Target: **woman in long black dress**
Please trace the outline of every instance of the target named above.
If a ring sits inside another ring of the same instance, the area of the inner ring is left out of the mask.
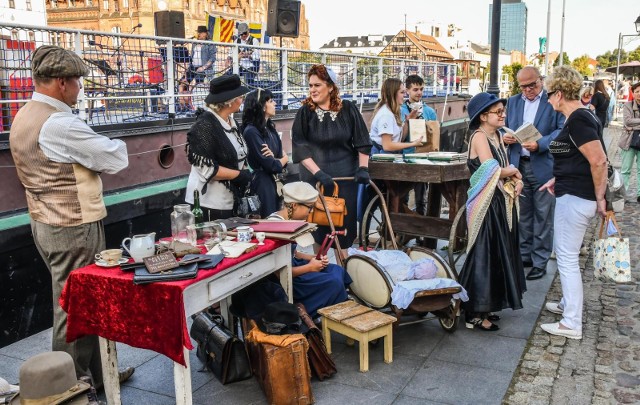
[[[242,132],[248,148],[248,159],[249,165],[253,170],[253,177],[251,183],[251,193],[259,196],[261,202],[260,215],[263,218],[280,209],[279,199],[274,175],[282,173],[288,162],[288,156],[283,153],[282,143],[271,118],[275,116],[276,103],[270,90],[257,89],[246,97],[243,110],[242,127]]]
[[[608,93],[605,87],[603,80],[600,79],[595,81],[594,85],[595,91],[593,96],[591,100],[591,105],[595,108],[595,113],[603,127],[607,127],[607,111],[609,106],[610,98]]]
[[[499,316],[491,313],[505,308],[522,309],[522,294],[526,289],[524,270],[518,246],[518,217],[517,200],[524,186],[518,169],[509,164],[507,154],[498,129],[504,126],[506,111],[505,106],[506,100],[487,93],[480,93],[472,98],[468,105],[472,134],[469,140],[469,155],[467,163],[472,174],[467,207],[467,215],[469,240],[467,248],[467,256],[460,275],[460,281],[469,294],[469,301],[462,304],[465,314],[467,327],[488,331],[494,331],[500,328],[492,322],[499,320]]]
[[[322,65],[314,65],[307,74],[310,94],[298,111],[292,127],[293,159],[294,163],[300,163],[300,174],[301,180],[314,185],[318,182],[322,183],[325,195],[331,195],[333,191],[333,177],[355,177],[356,183],[369,184],[368,162],[371,145],[368,129],[357,107],[350,102],[341,100],[338,93],[337,78],[334,72]],[[339,182],[339,196],[346,200],[347,212],[344,224],[348,235],[339,237],[341,246],[349,247],[357,234],[357,184],[353,182]],[[329,231],[328,227],[319,227],[313,236],[319,244]]]

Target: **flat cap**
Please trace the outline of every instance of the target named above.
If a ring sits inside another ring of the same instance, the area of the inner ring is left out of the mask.
[[[36,49],[32,55],[32,59],[31,63],[33,75],[36,78],[70,77],[81,76],[87,76],[89,71],[81,58],[74,52],[55,46],[49,45],[45,45]]]
[[[300,181],[285,184],[282,189],[282,193],[285,204],[286,203],[313,204],[317,199],[319,192],[309,184],[305,182]]]

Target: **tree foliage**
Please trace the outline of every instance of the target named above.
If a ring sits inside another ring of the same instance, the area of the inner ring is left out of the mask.
[[[616,66],[618,62],[618,49],[613,49],[615,50],[605,52],[605,53],[596,57],[596,59],[600,68],[604,69],[612,66]],[[640,45],[634,51],[626,52],[623,48],[620,53],[620,63],[622,64],[627,62],[636,60],[640,60]]]
[[[521,64],[516,62],[510,65],[505,65],[502,69],[502,73],[509,75],[509,79],[511,84],[510,90],[510,94],[513,95],[520,93],[520,90],[517,79],[517,72],[523,68]]]
[[[566,52],[563,52],[562,57],[562,59],[563,65],[567,66],[571,64],[570,60]],[[560,58],[560,56],[558,56],[555,60],[553,64],[553,66],[559,66]]]
[[[585,76],[589,76],[593,73],[592,72],[589,68],[589,56],[585,54],[574,59],[572,63],[571,64],[581,75]]]

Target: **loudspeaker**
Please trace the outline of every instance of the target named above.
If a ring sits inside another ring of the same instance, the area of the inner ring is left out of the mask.
[[[159,11],[154,13],[155,29],[156,36],[179,38],[185,38],[184,12],[178,11]]]
[[[295,38],[299,36],[300,2],[297,0],[269,0],[268,5],[267,25],[266,34],[270,36],[289,37],[293,37]]]

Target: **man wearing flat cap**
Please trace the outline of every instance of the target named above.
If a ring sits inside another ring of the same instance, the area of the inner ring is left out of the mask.
[[[102,384],[102,374],[97,336],[88,336],[70,343],[66,343],[66,327],[67,317],[58,302],[62,289],[71,270],[91,264],[96,254],[105,249],[105,238],[102,220],[107,214],[103,200],[100,173],[117,173],[128,166],[127,148],[124,142],[96,134],[88,125],[71,112],[82,86],[82,77],[89,73],[81,58],[75,53],[56,46],[45,45],[37,48],[30,59],[35,88],[32,99],[18,111],[10,131],[10,148],[19,178],[25,189],[35,244],[52,277],[54,319],[52,349],[69,353],[74,360],[77,376],[91,376],[98,387]]]

